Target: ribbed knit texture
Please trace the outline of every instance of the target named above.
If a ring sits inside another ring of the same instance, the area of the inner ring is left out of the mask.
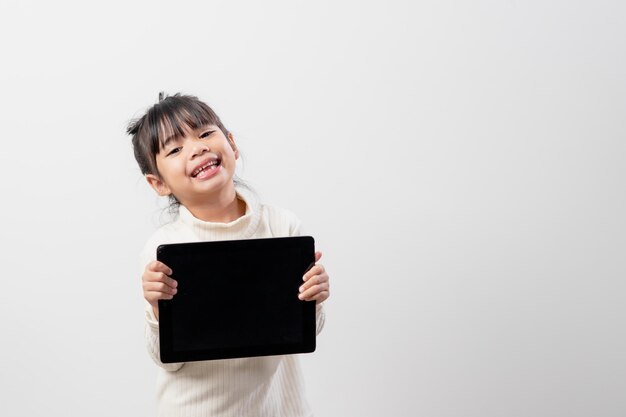
[[[176,417],[291,417],[310,416],[312,413],[304,395],[303,379],[297,355],[290,355],[166,364],[160,362],[158,324],[150,305],[146,301],[146,342],[149,353],[159,368],[157,380],[157,407],[159,416]],[[246,214],[232,223],[215,223],[202,221],[194,217],[184,206],[180,207],[179,217],[173,222],[158,229],[147,242],[141,255],[141,270],[156,257],[156,249],[160,244],[205,241],[292,236],[299,235],[301,222],[291,212],[271,206],[259,204],[254,196],[238,189],[238,196],[246,202]],[[319,304],[316,309],[317,333],[321,331],[324,324],[324,310]]]

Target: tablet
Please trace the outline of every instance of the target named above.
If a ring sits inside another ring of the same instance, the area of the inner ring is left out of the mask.
[[[160,358],[163,363],[195,361],[314,352],[316,339],[315,302],[301,301],[298,297],[303,275],[314,263],[314,239],[309,236],[169,244],[157,247],[157,259],[173,269],[172,278],[178,282],[178,291],[172,300],[158,300],[159,313]]]

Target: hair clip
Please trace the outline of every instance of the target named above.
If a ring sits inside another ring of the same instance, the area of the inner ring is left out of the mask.
[[[165,92],[161,91],[160,93],[159,91],[159,94],[158,99],[160,103],[164,98],[165,94]]]

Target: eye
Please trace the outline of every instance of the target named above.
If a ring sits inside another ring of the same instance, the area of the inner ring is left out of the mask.
[[[166,156],[169,156],[177,153],[183,148],[181,147],[178,147],[174,148],[168,152]]]
[[[215,132],[214,129],[213,131],[209,131],[205,132],[200,135],[200,138],[208,138],[211,134]]]

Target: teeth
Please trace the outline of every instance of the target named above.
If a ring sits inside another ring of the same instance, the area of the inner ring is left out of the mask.
[[[200,167],[193,172],[192,176],[195,177],[205,170],[208,169],[215,169],[215,168],[218,164],[218,160],[213,160],[209,162],[204,166]]]

